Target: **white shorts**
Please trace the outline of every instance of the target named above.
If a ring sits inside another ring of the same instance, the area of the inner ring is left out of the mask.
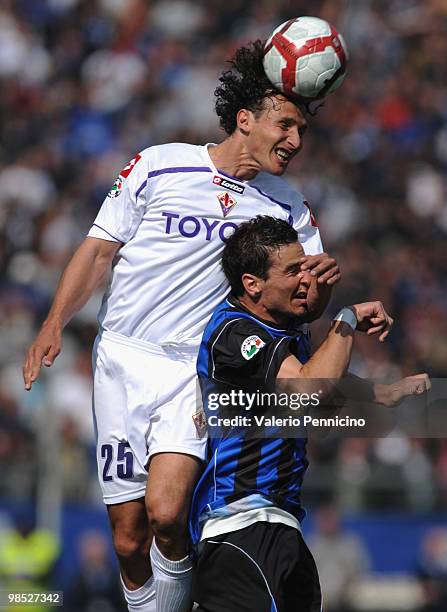
[[[114,504],[139,498],[145,495],[148,461],[153,454],[164,452],[177,452],[195,456],[203,460],[205,455],[206,440],[193,415],[201,412],[201,403],[196,374],[197,350],[184,351],[156,346],[110,332],[102,332],[96,340],[93,353],[94,386],[93,397],[93,409],[97,448],[98,474],[105,504]]]

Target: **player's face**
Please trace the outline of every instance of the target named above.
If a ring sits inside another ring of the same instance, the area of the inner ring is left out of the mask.
[[[252,114],[246,142],[248,152],[259,169],[275,175],[282,175],[287,168],[290,161],[300,150],[302,146],[302,139],[307,126],[307,123],[301,111],[291,102],[282,96],[276,96],[265,100],[265,109],[257,116]]]
[[[312,306],[309,302],[309,289],[312,283],[316,283],[316,279],[308,272],[301,272],[299,258],[303,256],[304,252],[301,244],[295,243],[281,247],[278,251],[274,251],[270,256],[271,265],[267,274],[267,279],[263,281],[262,295],[261,299],[263,308],[276,323],[283,324],[291,318],[301,318],[305,321]]]

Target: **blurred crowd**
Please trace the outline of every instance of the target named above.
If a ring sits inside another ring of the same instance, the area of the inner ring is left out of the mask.
[[[101,291],[66,329],[63,354],[27,395],[22,389],[20,366],[24,352],[49,308],[62,269],[89,227],[118,170],[141,149],[164,142],[181,141],[200,144],[223,139],[213,108],[213,94],[219,73],[236,48],[250,40],[263,39],[282,21],[309,12],[309,3],[301,0],[4,0],[0,3],[0,331],[0,496],[30,501],[36,494],[45,423],[57,422],[61,478],[64,500],[98,502],[90,409],[90,349],[95,333]],[[447,375],[447,248],[447,5],[444,0],[314,0],[311,13],[332,21],[344,35],[350,51],[349,73],[341,89],[329,97],[310,124],[303,149],[286,176],[306,196],[319,222],[326,250],[337,257],[343,276],[332,301],[331,312],[346,304],[380,298],[396,320],[394,332],[384,345],[368,339],[358,342],[352,365],[356,374],[385,380],[423,371],[438,379]],[[401,437],[380,439],[350,439],[314,445],[309,498],[317,504],[332,501],[343,511],[374,509],[446,510],[447,506],[447,441]],[[324,324],[316,324],[316,338]]]

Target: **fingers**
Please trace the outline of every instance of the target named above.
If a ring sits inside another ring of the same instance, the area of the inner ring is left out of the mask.
[[[379,340],[381,343],[387,338],[391,330],[393,324],[393,320],[389,321],[385,320],[380,324],[372,327],[367,330],[367,335],[372,335],[380,333]]]
[[[23,367],[23,377],[26,390],[30,390],[33,384],[39,375],[42,360],[44,356],[44,350],[39,347],[33,344],[28,351]]]
[[[387,328],[379,337],[379,341],[383,343],[388,336],[390,332],[391,328],[391,326],[387,326]]]
[[[311,269],[316,265],[315,261],[318,256],[314,256],[304,255],[298,259],[298,263],[301,265],[301,270],[305,271]]]
[[[392,390],[391,397],[391,401],[386,405],[395,406],[401,403],[402,400],[406,397],[425,394],[431,387],[430,380],[428,374],[424,373],[403,378],[389,386]]]
[[[379,341],[382,342],[387,338],[390,332],[392,327],[392,323],[384,322],[383,324],[373,327],[369,328],[366,333],[368,334],[366,335],[371,335],[380,334],[379,337]]]
[[[407,378],[411,386],[411,394],[419,395],[424,393],[428,391],[431,387],[431,383],[428,374],[424,373],[425,374],[420,374],[412,376]]]
[[[394,323],[393,318],[389,316],[381,302],[372,303],[373,313],[369,317],[370,326],[366,333],[369,335],[380,334],[379,341],[382,342],[386,339],[389,334]]]
[[[424,386],[427,391],[431,389],[431,382],[428,374],[427,373],[423,373],[423,374],[416,375],[417,378],[421,378]]]
[[[22,370],[25,389],[30,390],[33,384],[38,378],[42,364],[49,368],[52,365],[55,359],[60,352],[60,348],[52,345],[43,347],[43,346],[37,344],[33,344],[28,351]]]
[[[310,256],[300,258],[299,261],[302,271],[308,271],[314,276],[319,276],[331,268],[336,264],[335,260],[325,253],[321,253],[321,254]]]
[[[49,367],[54,363],[54,361],[59,354],[60,353],[60,349],[54,346],[51,346],[48,351],[43,360],[42,363],[44,366]]]
[[[318,283],[321,284],[326,283],[326,284],[331,286],[335,284],[340,281],[341,277],[341,274],[337,265],[336,269],[325,274],[322,277],[318,277]]]
[[[318,277],[318,283],[325,283],[332,285],[339,281],[341,276],[339,268],[335,259],[325,253],[313,256],[304,256],[299,259],[302,271],[310,272],[311,275]]]

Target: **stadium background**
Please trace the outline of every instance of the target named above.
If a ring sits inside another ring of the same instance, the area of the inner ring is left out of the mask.
[[[97,484],[90,410],[90,353],[100,292],[66,329],[63,353],[49,372],[44,372],[29,395],[22,390],[20,366],[25,351],[49,307],[61,270],[89,227],[116,174],[137,151],[151,145],[171,141],[202,143],[222,139],[213,110],[213,91],[224,62],[238,46],[256,38],[265,38],[282,20],[309,12],[309,3],[296,0],[155,0],[3,0],[0,5],[0,314],[0,588],[11,586],[13,577],[30,573],[30,584],[65,589],[65,609],[103,611],[120,609],[111,571],[115,568]],[[397,320],[393,334],[383,346],[368,340],[357,343],[353,363],[356,373],[377,378],[393,378],[424,370],[437,379],[447,375],[447,251],[445,247],[447,228],[447,4],[442,0],[312,1],[312,12],[335,23],[347,40],[351,57],[348,78],[310,123],[303,151],[290,169],[287,178],[305,194],[318,218],[326,250],[337,257],[344,277],[330,308],[379,297]],[[313,445],[305,499],[310,510],[305,529],[327,566],[330,610],[446,610],[445,581],[447,574],[447,441],[400,437],[384,439],[348,439]],[[351,586],[350,605],[343,599]]]

